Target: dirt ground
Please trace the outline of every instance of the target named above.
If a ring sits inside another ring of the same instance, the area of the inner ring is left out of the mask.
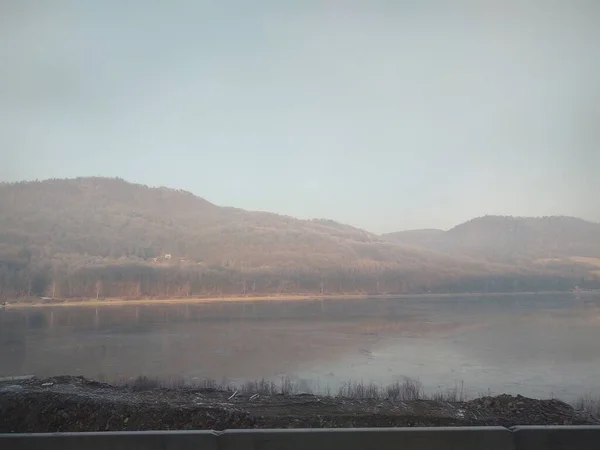
[[[385,400],[364,400],[308,395],[275,395],[265,396],[224,392],[207,389],[161,389],[139,390],[96,382],[80,377],[65,376],[45,379],[8,380],[0,382],[0,432],[120,431],[125,430],[159,430],[257,428],[301,428],[441,426],[530,425],[600,424],[598,420],[558,400],[536,400],[518,396],[503,395],[494,397],[486,397],[466,402],[439,402],[427,400],[418,400],[406,402]]]

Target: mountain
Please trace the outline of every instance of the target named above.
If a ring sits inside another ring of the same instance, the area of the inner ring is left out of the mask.
[[[0,184],[0,297],[51,294],[64,297],[117,296],[122,297],[267,293],[392,293],[572,288],[575,278],[587,272],[562,265],[523,264],[510,250],[523,252],[531,258],[541,254],[558,233],[565,238],[559,249],[570,256],[593,257],[594,251],[582,251],[595,240],[595,224],[568,218],[552,221],[551,231],[536,235],[537,219],[514,219],[484,218],[465,223],[449,231],[423,230],[379,236],[360,229],[325,219],[305,220],[264,212],[255,212],[219,206],[185,191],[132,184],[120,179],[91,177],[72,179]]]
[[[475,259],[515,266],[557,271],[566,274],[578,272],[584,281],[587,277],[596,278],[600,276],[600,224],[572,217],[560,216],[538,217],[484,216],[470,220],[447,231],[431,230],[422,230],[408,231],[383,235],[382,238],[391,242],[400,242],[420,248],[456,256],[467,256]]]
[[[600,224],[572,217],[556,216],[536,218],[519,217],[487,216],[468,221],[451,229],[432,246],[444,251],[458,252],[497,261],[510,261],[563,258],[568,257],[600,257]]]
[[[387,240],[400,242],[454,255],[464,255],[484,260],[508,263],[522,263],[546,261],[556,261],[577,258],[600,258],[600,224],[572,217],[556,216],[535,218],[531,217],[486,216],[473,219],[459,225],[445,232],[436,230],[422,230],[393,233],[381,237]]]
[[[179,260],[240,268],[271,266],[328,267],[377,262],[409,265],[434,262],[450,264],[455,262],[450,257],[426,250],[389,244],[373,233],[325,219],[302,220],[265,212],[252,212],[234,208],[217,206],[188,192],[162,188],[151,188],[117,179],[99,178],[77,178],[0,185],[0,245],[17,253],[25,246],[33,255],[45,258],[58,258],[69,255],[83,260],[92,257],[111,259],[128,258],[132,261],[147,260],[168,254]],[[464,257],[464,263],[476,264]]]

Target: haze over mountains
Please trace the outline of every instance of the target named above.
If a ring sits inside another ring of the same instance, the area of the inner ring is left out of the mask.
[[[593,257],[600,257],[600,224],[572,217],[556,216],[539,218],[502,216],[486,216],[467,221],[447,231],[437,230],[415,230],[385,234],[382,238],[394,242],[416,245],[448,253],[466,255],[491,261],[510,263],[525,263],[541,259],[554,260],[580,256]]]
[[[265,212],[253,212],[215,205],[188,192],[163,188],[151,188],[112,178],[80,178],[76,179],[0,184],[0,297],[52,294],[62,297],[221,295],[272,293],[402,293],[457,291],[493,291],[572,288],[575,284],[594,287],[600,270],[600,225],[571,217],[524,218],[489,216],[474,219],[448,230],[417,230],[378,235],[326,219],[302,220]]]

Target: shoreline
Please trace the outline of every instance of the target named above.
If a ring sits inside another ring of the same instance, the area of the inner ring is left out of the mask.
[[[55,301],[40,303],[33,303],[17,302],[4,305],[5,309],[39,308],[48,307],[89,306],[93,307],[106,306],[112,306],[162,304],[185,304],[231,302],[282,301],[302,301],[362,299],[411,298],[423,298],[476,297],[504,297],[520,296],[559,295],[570,294],[575,297],[600,294],[596,291],[583,291],[579,292],[567,291],[526,291],[520,292],[472,293],[432,293],[410,294],[336,294],[326,295],[316,294],[312,295],[307,294],[274,295],[252,296],[197,297],[160,298],[156,299],[148,298],[136,298],[132,299],[120,298],[92,299],[81,299],[70,301]]]
[[[246,386],[230,387],[220,391],[219,386],[177,387],[162,388],[147,380],[129,385],[113,385],[73,376],[58,376],[49,378],[35,378],[0,384],[0,403],[4,414],[0,415],[0,433],[77,432],[207,429],[340,428],[474,426],[559,425],[599,425],[593,403],[589,409],[579,405],[573,406],[556,399],[542,400],[510,395],[484,396],[469,400],[456,391],[429,396],[420,391],[418,382],[401,382],[385,387],[358,384],[333,395],[316,395],[265,382],[250,383]]]

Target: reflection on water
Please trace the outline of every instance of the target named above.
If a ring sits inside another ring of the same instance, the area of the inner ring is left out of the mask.
[[[65,307],[30,309],[7,309],[0,311],[0,376],[31,374],[46,376],[69,373],[115,380],[142,374],[161,377],[182,376],[240,381],[263,378],[278,380],[284,375],[318,389],[335,388],[349,379],[388,384],[404,376],[419,378],[429,389],[450,388],[463,383],[471,394],[508,392],[541,397],[556,396],[567,400],[590,390],[600,391],[600,298],[563,296],[415,298],[346,300],[133,305],[93,307]]]

